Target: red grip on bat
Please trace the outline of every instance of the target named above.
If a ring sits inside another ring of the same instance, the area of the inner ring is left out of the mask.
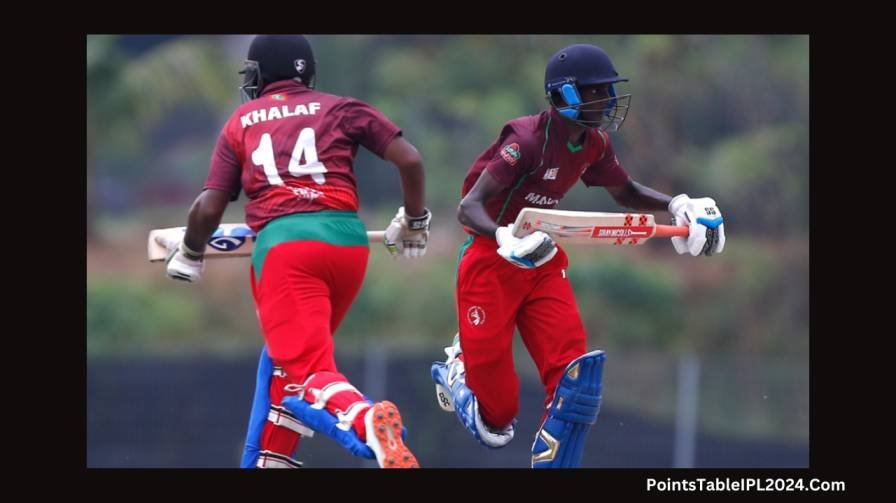
[[[688,237],[689,233],[689,226],[659,225],[656,225],[656,233],[651,237]]]

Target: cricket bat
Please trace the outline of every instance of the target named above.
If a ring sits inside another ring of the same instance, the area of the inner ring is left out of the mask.
[[[524,208],[520,212],[514,224],[513,236],[522,237],[537,231],[543,231],[560,243],[569,244],[589,244],[638,245],[653,237],[688,237],[689,227],[656,224],[654,215],[633,213],[612,213]]]
[[[221,224],[215,231],[209,240],[205,251],[204,258],[209,259],[247,257],[251,255],[256,239],[256,234],[246,224]],[[151,230],[148,239],[148,258],[150,262],[158,262],[166,260],[172,248],[182,240],[186,227],[167,228]],[[386,231],[367,231],[368,242],[382,242]]]

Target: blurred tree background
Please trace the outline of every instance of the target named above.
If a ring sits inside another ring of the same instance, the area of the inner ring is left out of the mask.
[[[438,358],[456,330],[453,293],[457,249],[464,237],[455,217],[462,179],[476,157],[493,142],[505,121],[544,110],[543,68],[553,52],[571,43],[594,43],[609,52],[620,74],[632,79],[619,90],[632,93],[632,108],[623,127],[612,138],[623,166],[640,182],[668,193],[715,197],[726,218],[726,252],[708,259],[677,255],[667,241],[656,240],[638,248],[569,247],[570,273],[592,348],[605,348],[609,355],[605,406],[668,419],[676,413],[672,369],[679,355],[697,354],[702,364],[699,424],[702,430],[742,436],[808,442],[809,260],[809,36],[795,36],[373,35],[311,35],[317,63],[317,90],[366,100],[390,117],[425,157],[427,202],[434,215],[430,248],[424,259],[409,263],[395,262],[374,245],[364,287],[336,337],[340,352],[361,354],[373,341],[393,354],[409,354],[427,362]],[[248,284],[248,261],[234,260],[209,263],[202,284],[192,286],[168,281],[161,266],[145,261],[145,238],[151,228],[185,225],[188,207],[201,189],[219,130],[239,101],[237,87],[250,36],[101,36],[86,38],[87,360],[132,358],[255,357],[261,341]],[[361,149],[356,164],[363,219],[370,229],[384,228],[401,201],[398,175],[392,166]],[[559,204],[562,209],[620,211],[605,191],[579,185]],[[225,222],[243,221],[244,194],[226,213]],[[521,365],[521,374],[534,379],[534,369]]]

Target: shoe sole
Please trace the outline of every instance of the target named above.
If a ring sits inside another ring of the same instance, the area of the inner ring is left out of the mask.
[[[375,453],[378,462],[382,468],[420,468],[416,458],[402,441],[401,437],[403,425],[400,414],[396,406],[391,401],[384,401],[375,404],[372,408],[372,412],[365,417],[365,422],[367,429],[368,437],[373,434],[376,440],[372,443],[369,437],[367,443]]]

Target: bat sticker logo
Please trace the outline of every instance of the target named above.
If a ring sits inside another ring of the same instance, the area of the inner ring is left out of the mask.
[[[226,236],[222,229],[217,229],[210,239],[208,245],[219,251],[230,252],[236,250],[242,246],[248,237],[254,237],[254,232],[247,227],[239,227],[232,229]]]
[[[222,237],[212,238],[208,243],[208,245],[220,251],[230,252],[235,250],[242,246],[245,241],[245,237],[238,237],[220,236]]]
[[[480,326],[484,324],[485,320],[485,312],[481,307],[477,306],[473,306],[468,309],[467,314],[467,320],[471,325],[476,326]]]
[[[640,226],[628,226],[604,227],[596,226],[591,234],[592,237],[597,238],[624,238],[642,236],[647,237],[652,229],[650,227]]]

